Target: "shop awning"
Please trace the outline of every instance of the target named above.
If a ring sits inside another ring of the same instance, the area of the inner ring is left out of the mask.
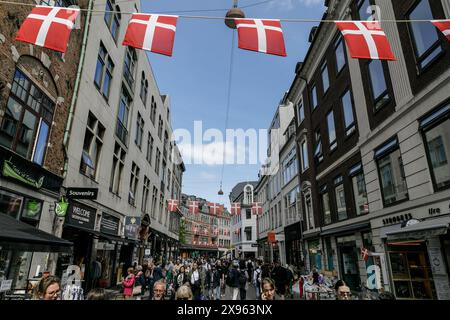
[[[408,226],[391,231],[386,232],[387,239],[388,241],[401,239],[404,240],[423,240],[430,237],[442,235],[447,233],[450,223],[450,215],[440,217],[431,219],[430,219]]]
[[[322,231],[320,234],[322,236],[333,235],[340,234],[353,231],[370,229],[370,222],[365,222],[356,224],[348,225],[343,225],[343,226],[330,229]]]
[[[0,247],[4,250],[11,250],[31,252],[62,252],[71,253],[72,249],[73,243],[66,240],[62,239],[17,220],[10,216],[0,213]]]

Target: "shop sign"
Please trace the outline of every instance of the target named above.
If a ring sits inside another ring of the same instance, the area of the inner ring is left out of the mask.
[[[67,190],[66,194],[68,198],[75,199],[83,199],[96,200],[98,195],[98,188],[67,188]]]
[[[126,217],[125,220],[125,237],[132,239],[137,239],[138,237],[138,233],[140,226],[141,222],[141,218],[139,217]]]
[[[15,164],[9,160],[5,160],[3,166],[3,168],[2,172],[3,176],[12,178],[37,189],[39,189],[43,186],[44,180],[44,176],[36,177],[34,177],[20,168]]]
[[[151,249],[145,249],[144,253],[145,257],[146,255],[147,257],[151,255]]]
[[[104,213],[102,215],[100,229],[101,232],[107,234],[114,235],[118,235],[119,231],[119,225],[120,219],[108,214]]]
[[[275,232],[268,232],[268,242],[271,243],[275,243],[277,241],[276,238]]]
[[[12,282],[14,280],[3,280],[2,282],[1,280],[0,291],[1,292],[5,292],[11,290]]]
[[[69,211],[66,219],[65,224],[86,229],[94,230],[95,225],[96,211],[95,209],[78,203],[71,203],[69,207]]]
[[[59,217],[65,217],[66,215],[69,204],[65,199],[66,198],[62,197],[59,202],[55,202],[55,214]]]

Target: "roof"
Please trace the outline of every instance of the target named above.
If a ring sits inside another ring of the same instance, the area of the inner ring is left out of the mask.
[[[72,242],[59,238],[51,234],[38,229],[16,219],[6,214],[0,213],[0,246],[4,249],[19,250],[33,252],[71,252]]]
[[[258,181],[248,181],[246,182],[241,182],[236,185],[233,188],[229,196],[229,197],[232,202],[239,197],[239,196],[242,192],[244,187],[248,184],[252,185],[255,189],[256,185],[257,187]]]

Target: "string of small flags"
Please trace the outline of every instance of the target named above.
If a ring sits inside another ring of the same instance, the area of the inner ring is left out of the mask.
[[[81,9],[44,6],[38,5],[34,7],[21,26],[16,36],[16,40],[28,43],[65,53],[71,32]],[[173,15],[164,15],[145,13],[132,13],[122,45],[172,57],[177,23],[179,16]],[[387,37],[381,26],[379,21],[355,21],[333,21],[344,37],[352,58],[363,59],[396,60]],[[244,18],[235,20],[238,33],[238,47],[242,49],[280,56],[287,56],[281,23],[280,19],[254,19]],[[450,42],[450,19],[446,20],[429,20],[433,25],[441,31]]]

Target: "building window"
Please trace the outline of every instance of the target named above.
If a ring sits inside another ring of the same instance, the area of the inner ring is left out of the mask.
[[[347,208],[345,198],[345,193],[343,181],[343,177],[341,176],[337,178],[336,178],[334,182],[335,184],[335,193],[337,208],[337,212],[338,220],[341,221],[347,219]]]
[[[357,4],[359,16],[360,20],[370,20],[372,11],[370,9],[371,4],[369,0],[357,0]]]
[[[254,202],[253,199],[253,186],[249,185],[246,185],[244,188],[244,204],[250,205],[251,204]]]
[[[152,208],[151,217],[155,219],[156,215],[156,209],[158,198],[158,189],[155,187],[153,187],[152,202]]]
[[[109,98],[111,84],[114,68],[114,64],[105,47],[101,41],[100,45],[97,61],[95,72],[94,82],[96,86],[107,101]]]
[[[116,5],[115,7],[115,1],[113,0],[107,0],[106,2],[106,6],[105,11],[104,20],[107,26],[110,31],[113,38],[116,43],[118,38],[119,33],[121,16],[120,11],[120,7]]]
[[[302,167],[302,172],[306,171],[309,167],[308,150],[307,146],[307,142],[306,140],[301,143]]]
[[[159,175],[160,171],[160,165],[161,153],[159,149],[157,147],[156,153],[155,170],[156,174]]]
[[[323,94],[325,95],[327,92],[330,84],[329,81],[329,75],[328,68],[326,62],[325,62],[321,68],[321,73],[323,88]]]
[[[151,122],[152,122],[154,126],[155,125],[156,115],[156,110],[157,108],[154,96],[152,96],[151,107],[151,112],[150,116]]]
[[[142,72],[141,81],[140,96],[142,101],[144,105],[145,106],[146,106],[148,93],[148,81],[145,76],[145,74],[146,73]]]
[[[139,176],[140,170],[138,166],[133,162],[132,161],[132,166],[130,182],[130,187],[128,201],[131,205],[135,206],[136,194],[138,186]]]
[[[246,240],[248,241],[252,241],[252,228],[250,227],[246,227],[245,230],[246,236]]]
[[[404,170],[400,151],[397,139],[393,139],[384,145],[378,148],[375,152],[375,156],[377,163],[380,178],[380,182],[383,199],[385,205],[391,205],[397,202],[408,199],[408,195]]]
[[[158,127],[158,136],[160,139],[161,141],[162,139],[162,133],[164,124],[162,119],[160,114],[159,118]]]
[[[318,129],[315,133],[315,139],[316,143],[314,153],[314,158],[316,162],[316,163],[320,163],[323,159],[322,142],[320,132]]]
[[[336,149],[337,147],[336,135],[335,124],[334,115],[333,111],[332,111],[328,113],[327,118],[328,131],[329,143],[330,151],[332,151]]]
[[[131,97],[128,93],[124,86],[122,86],[121,96],[120,98],[118,115],[116,131],[116,134],[122,143],[127,144],[128,130],[127,131],[128,118],[130,110],[130,106],[132,101]]]
[[[158,220],[162,225],[162,219],[164,212],[164,200],[163,191],[165,190],[161,190],[159,206],[159,216]]]
[[[353,109],[353,104],[350,90],[347,90],[343,96],[341,98],[342,105],[343,109],[344,121],[346,135],[348,136],[354,132],[355,130],[355,125]]]
[[[144,121],[139,112],[138,113],[136,124],[136,136],[135,141],[136,145],[139,147],[140,150],[142,148],[142,144],[144,128]]]
[[[300,101],[298,104],[297,108],[298,108],[299,123],[297,124],[299,125],[304,121],[305,117],[303,102],[304,101]]]
[[[283,168],[282,166],[283,174],[283,185],[285,185],[290,182],[293,178],[297,176],[298,172],[297,157],[295,148],[293,148],[282,162]]]
[[[137,62],[137,55],[135,49],[130,47],[127,47],[124,63],[123,75],[126,81],[126,82],[133,91],[134,85],[134,77],[135,69]]]
[[[335,48],[336,64],[336,68],[338,75],[340,72],[345,66],[347,62],[346,61],[345,45],[343,40],[342,37],[339,37],[338,41],[336,43]]]
[[[368,67],[370,83],[370,87],[374,106],[375,106],[375,110],[378,110],[385,105],[390,101],[387,85],[386,79],[384,73],[382,62],[381,60],[370,60],[368,63]]]
[[[450,165],[448,159],[450,152],[450,103],[446,103],[448,104],[429,115],[421,121],[421,128],[424,132],[424,137],[426,150],[428,157],[430,170],[434,181],[435,189],[440,190],[450,188]]]
[[[325,186],[321,188],[322,196],[321,194],[322,204],[322,213],[325,225],[330,224],[332,220],[331,217],[331,212],[330,201],[328,192],[326,192],[326,186]]]
[[[96,180],[96,176],[98,165],[100,162],[100,156],[103,143],[103,139],[105,128],[96,118],[91,112],[89,112],[85,134],[82,154],[80,168],[80,172],[92,179]]]
[[[150,180],[146,177],[148,176],[144,176],[143,193],[142,202],[142,206],[141,206],[143,214],[147,213],[148,207],[148,202],[150,187]]]
[[[149,164],[152,165],[153,152],[154,144],[154,140],[149,131],[148,135],[147,146],[147,151],[146,158]]]
[[[110,191],[115,194],[119,195],[121,179],[125,161],[125,158],[126,154],[124,149],[117,143],[115,143],[115,144],[112,169],[110,183]]]
[[[312,109],[315,110],[316,106],[317,108],[318,102],[317,89],[316,85],[313,85],[311,89],[311,95]]]
[[[426,68],[438,56],[443,52],[443,49],[440,42],[438,31],[431,23],[413,23],[409,22],[408,27],[414,48],[416,60],[416,62],[420,70]],[[433,20],[433,16],[430,5],[429,0],[422,0],[417,2],[407,15],[405,19],[412,20]]]
[[[356,208],[356,214],[357,216],[368,213],[369,211],[368,201],[365,180],[364,175],[361,164],[359,164],[350,169],[349,177],[351,177],[354,197]]]
[[[245,209],[246,217],[247,220],[250,220],[251,218],[251,210],[249,209]]]
[[[10,93],[1,125],[0,132],[0,144],[22,156],[40,165],[43,164],[48,142],[50,130],[53,119],[54,107],[54,103],[34,84],[18,69],[16,69]]]

